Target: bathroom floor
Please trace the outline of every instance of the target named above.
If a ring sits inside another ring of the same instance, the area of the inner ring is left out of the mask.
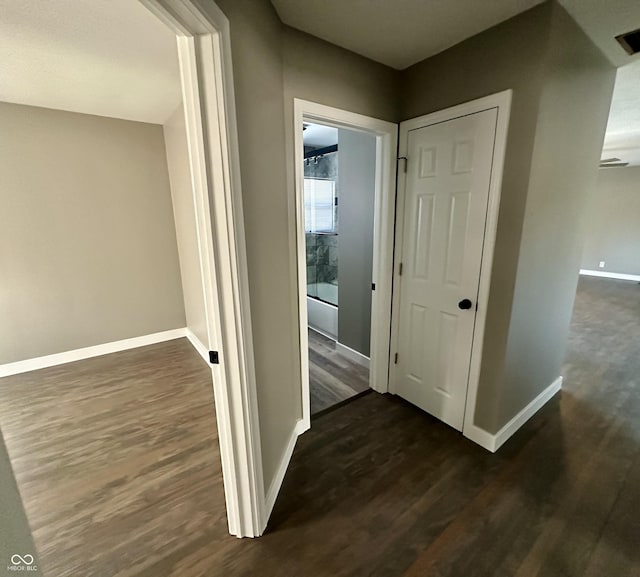
[[[369,389],[369,370],[365,367],[348,359],[336,352],[334,341],[309,328],[309,355],[311,415],[315,415],[320,412]]]

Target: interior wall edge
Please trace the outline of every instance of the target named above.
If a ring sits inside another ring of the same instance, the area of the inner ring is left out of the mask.
[[[492,433],[474,424],[464,429],[463,433],[465,437],[491,452],[496,452],[503,445],[527,422],[562,389],[563,376],[558,376],[555,380],[544,389],[517,414],[496,433]]]
[[[296,424],[291,434],[280,460],[278,467],[266,492],[265,501],[265,525],[264,530],[275,504],[277,497],[282,485],[297,442],[298,437],[305,431],[304,422],[301,418]]]

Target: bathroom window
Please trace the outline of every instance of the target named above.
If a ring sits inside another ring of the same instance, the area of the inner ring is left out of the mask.
[[[335,208],[336,202],[336,190],[335,181],[326,179],[312,178],[304,178],[304,185],[305,213],[305,228],[307,232],[318,233],[336,233],[336,228]]]

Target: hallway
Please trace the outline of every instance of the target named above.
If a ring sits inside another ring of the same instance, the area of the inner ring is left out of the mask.
[[[279,552],[269,562],[259,559],[264,574],[277,574],[278,563],[285,563],[291,574],[324,575],[550,577],[569,576],[640,575],[640,526],[637,515],[640,490],[640,288],[637,283],[582,277],[578,291],[562,391],[494,456],[461,437],[458,433],[399,400],[372,394],[318,420],[311,432],[301,438],[262,549]],[[303,547],[290,535],[294,527],[307,535]]]
[[[371,393],[314,420],[312,430],[301,437],[265,537],[240,540],[227,535],[209,370],[184,339],[0,380],[0,422],[36,543],[43,575],[97,577],[301,576],[522,577],[637,577],[640,573],[638,505],[640,498],[640,287],[636,283],[581,277],[562,391],[494,456],[441,423],[397,398]],[[156,371],[158,357],[165,359],[162,372]]]

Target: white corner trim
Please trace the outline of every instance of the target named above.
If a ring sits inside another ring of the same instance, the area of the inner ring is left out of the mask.
[[[293,430],[273,479],[266,493],[265,502],[265,525],[262,530],[266,529],[266,525],[273,509],[275,502],[280,490],[291,459],[294,451],[298,436],[308,429],[305,424],[304,420],[300,418]]]
[[[369,369],[370,363],[370,358],[359,352],[341,343],[336,342],[336,352],[344,357],[365,367]]]
[[[526,406],[495,434],[492,434],[474,425],[464,429],[463,435],[491,452],[495,452],[512,436],[562,388],[563,377],[559,376],[546,388]]]
[[[490,452],[495,452],[495,436],[483,429],[475,425],[471,425],[469,426],[465,426],[463,430],[463,435],[468,439],[479,445]]]
[[[496,451],[518,430],[536,413],[562,388],[563,377],[559,376],[545,389],[505,425],[498,432],[495,436],[494,451]]]
[[[55,366],[68,363],[149,345],[180,338],[187,336],[187,328],[179,328],[97,345],[15,362],[0,365],[0,377],[8,376]]]
[[[618,273],[585,269],[580,269],[580,275],[608,278],[622,280],[636,281],[640,282],[640,275],[629,274],[623,273]]]
[[[207,347],[201,342],[191,330],[187,327],[185,330],[185,335],[191,344],[207,364],[209,366],[209,351]]]

